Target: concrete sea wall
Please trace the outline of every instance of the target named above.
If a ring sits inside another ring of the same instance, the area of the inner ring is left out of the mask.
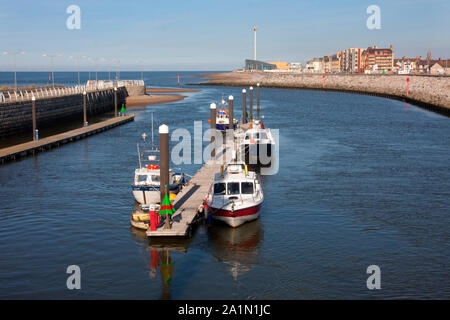
[[[83,120],[83,94],[75,94],[56,97],[40,98],[36,99],[36,115],[37,127],[40,128],[56,124],[60,124],[68,120],[80,119],[80,125]],[[30,99],[26,101],[0,103],[0,140],[23,132],[32,132],[32,103]],[[104,89],[106,90],[89,91],[86,96],[86,106],[88,119],[93,115],[109,112],[114,110],[114,89]],[[128,95],[127,91],[125,87],[120,87],[117,91],[117,102],[119,110],[125,102]]]
[[[267,73],[232,72],[212,75],[208,85],[255,86],[257,82],[264,87],[303,89],[326,90],[339,91],[362,94],[375,95],[405,101],[443,114],[450,115],[450,77],[419,76],[417,75],[354,75],[326,74],[324,80],[322,74]],[[409,92],[408,96],[406,95],[407,83],[407,78],[409,78]]]

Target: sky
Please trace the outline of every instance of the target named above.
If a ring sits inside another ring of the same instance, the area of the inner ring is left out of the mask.
[[[434,58],[450,56],[450,0],[369,0],[340,1],[316,0],[197,0],[143,1],[83,0],[73,1],[57,0],[21,1],[0,0],[0,52],[25,52],[17,57],[17,71],[49,71],[50,57],[43,57],[44,53],[62,55],[54,58],[54,69],[70,71],[77,69],[76,55],[90,57],[80,60],[81,70],[106,69],[116,70],[120,66],[120,70],[230,70],[243,67],[245,58],[253,58],[253,26],[257,26],[257,59],[265,61],[283,61],[304,63],[311,58],[332,54],[340,50],[352,47],[365,48],[369,46],[389,47],[392,43],[395,57],[425,57],[429,47]],[[370,30],[365,23],[370,15],[366,11],[371,4],[380,7],[381,28]],[[77,5],[80,9],[80,29],[68,29],[66,23],[71,14],[66,12],[70,5]],[[13,56],[0,54],[0,71],[13,71]]]

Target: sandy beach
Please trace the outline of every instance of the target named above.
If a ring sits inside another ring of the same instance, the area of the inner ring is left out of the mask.
[[[197,89],[193,89],[175,88],[146,88],[146,92],[151,94],[156,93],[174,93],[193,92],[198,92],[201,90]]]
[[[186,96],[180,95],[142,95],[138,96],[130,96],[126,98],[126,103],[127,109],[137,108],[142,107],[147,105],[156,104],[168,103],[182,100],[186,98]]]

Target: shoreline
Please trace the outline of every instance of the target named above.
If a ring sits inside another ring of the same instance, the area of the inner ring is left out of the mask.
[[[126,99],[126,110],[135,108],[144,107],[147,105],[162,104],[174,102],[182,100],[188,96],[180,95],[148,95],[144,95],[134,96],[128,96]]]
[[[325,85],[323,88],[323,79],[322,74],[269,73],[261,72],[234,72],[204,75],[210,81],[203,83],[199,83],[196,85],[229,86],[255,86],[258,82],[263,87],[268,88],[313,90],[332,91],[377,96],[401,101],[413,104],[419,107],[450,117],[450,77],[437,77],[414,75],[351,75],[325,74]],[[406,95],[406,78],[410,78],[408,98]]]
[[[181,93],[198,92],[202,90],[198,89],[175,88],[145,88],[145,94],[128,96],[126,100],[126,108],[129,109],[145,107],[147,105],[162,104],[174,102],[182,100],[188,97],[187,96],[178,94],[167,94],[170,93]]]

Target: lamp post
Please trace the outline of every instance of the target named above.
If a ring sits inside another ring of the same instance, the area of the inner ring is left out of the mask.
[[[77,65],[78,81],[78,86],[80,86],[80,59],[84,59],[87,57],[85,56],[71,56],[68,58],[73,59],[77,61]]]
[[[16,59],[17,55],[20,55],[25,53],[22,51],[18,51],[16,52],[3,52],[4,55],[11,55],[13,56],[14,72],[14,89],[16,92],[17,88],[17,84],[16,69]]]
[[[143,69],[145,61],[140,59],[141,60],[137,60],[136,63],[141,66],[141,78],[142,82],[144,80],[143,77]]]
[[[50,58],[51,64],[52,81],[52,85],[54,89],[54,58],[57,57],[61,56],[61,54],[50,55],[48,54],[43,54],[43,56],[48,57]]]
[[[93,62],[95,71],[96,79],[95,77],[96,81],[96,86],[97,88],[98,76],[98,68],[97,63],[99,59],[99,58],[90,57],[89,59],[92,63]]]
[[[116,81],[119,81],[120,79],[120,60],[118,59],[113,59],[112,61],[117,63],[116,79]]]

